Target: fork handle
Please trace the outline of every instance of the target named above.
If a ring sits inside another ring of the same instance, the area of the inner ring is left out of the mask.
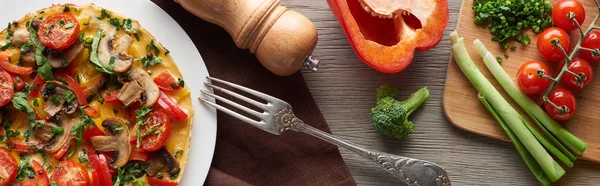
[[[344,147],[358,154],[371,160],[376,163],[388,172],[405,183],[410,186],[447,186],[452,185],[445,170],[436,164],[427,161],[411,158],[390,154],[366,148],[344,140],[338,137],[320,130],[311,126],[307,125],[302,122],[300,125],[293,126],[289,129],[299,132],[303,132],[333,144]]]

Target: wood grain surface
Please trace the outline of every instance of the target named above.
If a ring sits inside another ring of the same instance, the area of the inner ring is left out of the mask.
[[[508,140],[503,131],[494,119],[474,96],[477,92],[460,70],[452,58],[449,63],[443,99],[444,111],[450,122],[460,128],[476,133],[498,139]],[[581,155],[583,159],[600,163],[600,129],[597,123],[600,119],[600,115],[590,113],[599,113],[600,97],[594,95],[600,90],[600,77],[595,76],[591,84],[581,91],[575,92],[577,99],[577,114],[567,122],[561,122],[564,127],[578,137],[588,143],[588,149]],[[480,39],[495,56],[502,56],[503,52],[497,43],[490,40],[492,36],[489,31],[474,24],[473,9],[473,0],[464,0],[457,28],[459,35],[464,38],[465,44],[471,57],[481,71],[511,103],[514,108],[519,108],[497,83],[485,66],[473,43],[474,39]],[[522,63],[534,59],[544,61],[543,57],[539,55],[536,46],[535,32],[529,31],[528,33],[532,38],[531,44],[525,47],[516,42],[512,44],[519,46],[517,50],[509,53],[510,57],[502,61],[502,66],[513,79]],[[598,11],[594,2],[590,0],[580,0],[586,9],[585,27],[591,23]],[[575,30],[570,32],[571,41],[574,46],[580,38],[579,31]],[[559,65],[553,65],[553,72],[558,72]],[[531,125],[536,125],[529,120]]]
[[[361,62],[356,56],[348,43],[338,22],[332,14],[325,0],[281,0],[283,5],[303,14],[313,21],[319,32],[319,41],[314,53],[323,62],[319,72],[314,73],[302,71],[310,89],[334,134],[362,145],[395,154],[433,161],[445,167],[449,172],[453,185],[537,185],[536,181],[523,162],[512,144],[465,131],[454,126],[447,121],[442,110],[442,97],[450,53],[450,43],[447,35],[455,29],[461,3],[461,0],[449,0],[450,20],[446,30],[446,35],[438,46],[426,52],[418,52],[410,66],[401,73],[390,75],[377,72]],[[423,86],[427,86],[431,92],[431,98],[421,109],[414,113],[411,119],[416,125],[415,131],[407,138],[402,140],[381,136],[372,128],[369,117],[370,108],[375,104],[375,90],[377,86],[386,83],[391,83],[401,87],[400,94],[404,98]],[[371,163],[347,150],[340,149],[353,177],[359,185],[402,185],[402,183]],[[598,185],[597,177],[600,173],[600,164],[578,159],[573,169],[567,169],[567,174],[555,185]],[[480,107],[464,107],[464,110],[482,109]]]

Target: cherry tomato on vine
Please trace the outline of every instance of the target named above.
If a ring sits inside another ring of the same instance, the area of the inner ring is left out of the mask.
[[[568,90],[564,88],[557,88],[552,91],[548,97],[549,101],[553,102],[557,107],[556,107],[548,102],[545,102],[544,104],[546,111],[553,119],[558,120],[562,120],[562,121],[570,119],[576,112],[576,100],[574,95]]]
[[[574,18],[580,25],[584,23],[585,17],[585,11],[582,5],[576,0],[561,0],[554,5],[552,12],[552,19],[556,26],[563,29],[568,31],[578,29],[578,27],[573,20],[569,19],[569,13],[573,13]]]
[[[79,35],[80,31],[80,27],[78,22],[72,14],[68,12],[61,13],[55,14],[45,19],[40,25],[38,32],[39,37],[41,42],[46,46],[53,49],[60,50],[65,49],[69,47],[78,40]]]
[[[566,58],[564,54],[559,47],[557,47],[551,42],[556,39],[561,47],[564,49],[566,53],[569,53],[571,44],[570,38],[567,32],[560,28],[554,27],[550,27],[552,28],[548,28],[538,35],[537,44],[537,48],[540,54],[546,59],[554,62],[559,61]]]
[[[561,80],[563,84],[570,88],[576,89],[580,89],[584,87],[589,84],[592,80],[593,76],[593,71],[592,67],[589,62],[581,58],[574,58],[571,62],[568,67],[568,70],[574,73],[579,75],[579,77],[567,72],[564,74]]]
[[[526,62],[522,64],[517,73],[516,79],[519,86],[520,90],[527,94],[537,94],[547,89],[550,84],[550,79],[544,77],[538,76],[538,71],[543,72],[546,76],[551,76],[549,69],[543,62],[536,60],[532,60]]]
[[[586,37],[584,39],[581,44],[581,48],[582,47],[590,49],[595,49],[600,48],[600,31],[595,29],[591,31],[590,31]],[[591,51],[580,49],[579,52],[580,50],[581,57],[582,57],[590,62],[600,62],[600,55],[594,56]]]

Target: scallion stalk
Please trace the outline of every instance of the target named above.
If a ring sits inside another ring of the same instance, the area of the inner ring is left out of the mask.
[[[479,40],[475,40],[474,43],[480,54],[484,59],[484,63],[495,78],[508,94],[527,114],[544,132],[545,128],[553,134],[547,136],[557,144],[560,149],[561,147],[559,141],[574,153],[580,155],[585,151],[587,144],[562,127],[555,121],[540,107],[537,104],[521,91],[492,55]],[[559,140],[554,139],[552,138],[555,137]]]
[[[487,109],[500,125],[501,127],[512,142],[515,147],[525,163],[530,170],[536,178],[540,183],[540,184],[545,186],[553,183],[543,171],[539,164],[535,160],[533,156],[529,153],[524,145],[510,129],[506,123],[493,108],[485,98],[480,94],[478,94],[478,97],[486,109]]]
[[[456,62],[465,76],[482,95],[489,101],[490,105],[494,108],[525,147],[531,154],[551,181],[555,181],[565,174],[564,170],[543,147],[525,125],[528,125],[524,118],[509,104],[495,88],[485,77],[479,70],[470,57],[465,47],[463,38],[459,38],[457,32],[455,31],[450,34],[452,54]]]

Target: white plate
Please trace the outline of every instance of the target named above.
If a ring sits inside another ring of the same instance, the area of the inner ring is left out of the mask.
[[[203,60],[190,38],[174,19],[169,16],[166,12],[152,2],[143,0],[99,0],[95,1],[91,0],[56,0],[52,1],[44,0],[0,0],[0,23],[7,23],[20,18],[26,14],[59,3],[85,4],[92,3],[139,21],[142,27],[146,29],[161,43],[171,51],[171,56],[179,68],[191,93],[193,107],[195,111],[192,130],[193,132],[188,157],[188,161],[180,185],[197,185],[204,182],[209,170],[214,150],[216,138],[216,113],[214,109],[210,109],[202,105],[196,99],[199,95],[202,83],[208,75],[208,73]]]

